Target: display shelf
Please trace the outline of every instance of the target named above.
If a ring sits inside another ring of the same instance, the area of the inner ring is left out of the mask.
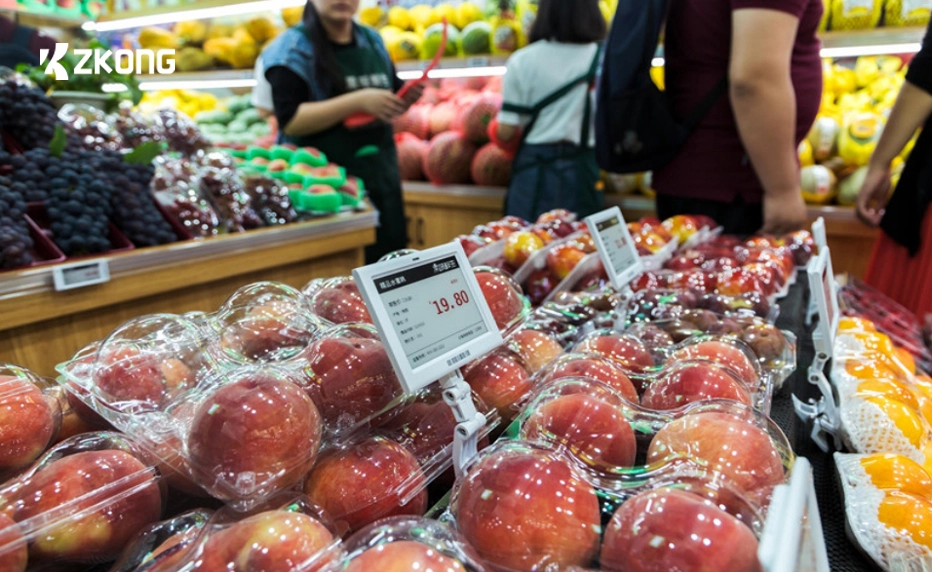
[[[78,28],[88,21],[87,17],[79,16],[68,16],[51,13],[38,13],[30,11],[29,8],[21,4],[15,0],[0,0],[0,14],[4,13],[11,14],[15,17],[18,23],[29,26],[40,28],[54,28],[67,29]]]
[[[198,0],[182,4],[158,6],[141,10],[102,14],[95,22],[88,22],[82,27],[89,31],[110,31],[172,23],[180,21],[205,19],[257,13],[305,5],[305,0]]]
[[[377,214],[372,209],[305,222],[143,249],[101,257],[109,264],[110,280],[106,283],[65,291],[55,291],[52,274],[57,265],[0,274],[0,362],[16,363],[50,376],[55,364],[68,358],[78,348],[104,336],[130,317],[151,313],[177,313],[214,310],[239,286],[260,280],[278,280],[299,288],[313,278],[348,274],[354,268],[363,264],[363,247],[374,242]]]
[[[137,76],[142,91],[153,91],[175,89],[219,89],[250,88],[256,85],[253,69],[238,70],[228,69],[220,69],[218,70],[207,70],[196,72],[177,72],[169,75],[147,74],[141,74]]]

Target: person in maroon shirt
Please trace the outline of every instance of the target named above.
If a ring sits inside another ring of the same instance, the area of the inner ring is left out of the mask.
[[[32,28],[18,24],[4,16],[0,15],[0,65],[14,70],[18,63],[26,63],[32,65],[39,65],[40,61],[40,49],[49,49],[50,53],[54,51],[56,40]]]
[[[683,120],[724,77],[728,80],[729,96],[715,103],[673,161],[654,173],[658,215],[663,219],[676,214],[706,214],[724,226],[727,233],[749,234],[758,231],[780,233],[800,228],[806,221],[806,209],[800,193],[797,146],[807,134],[820,107],[822,84],[821,47],[817,32],[823,9],[822,0],[672,0],[665,30],[665,86],[676,116]]]

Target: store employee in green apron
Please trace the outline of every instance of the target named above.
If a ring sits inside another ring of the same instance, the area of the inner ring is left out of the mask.
[[[271,86],[274,109],[280,128],[280,141],[318,148],[333,162],[345,167],[348,173],[363,180],[368,196],[380,213],[376,244],[366,248],[366,261],[370,264],[386,253],[407,247],[406,225],[397,158],[391,121],[406,110],[421,94],[422,88],[410,90],[403,101],[394,94],[402,86],[378,32],[352,21],[360,0],[309,0],[306,5],[302,24],[281,34],[262,53],[266,78]],[[345,127],[344,120],[360,111],[375,116],[377,120],[361,127]]]
[[[529,33],[530,45],[514,53],[507,62],[507,72],[503,79],[503,108],[490,130],[492,138],[505,149],[518,147],[505,204],[505,213],[533,221],[541,213],[557,208],[566,208],[583,217],[602,209],[602,193],[597,187],[600,175],[594,154],[593,105],[593,85],[599,60],[599,43],[605,36],[606,24],[597,0],[540,0],[536,19]]]

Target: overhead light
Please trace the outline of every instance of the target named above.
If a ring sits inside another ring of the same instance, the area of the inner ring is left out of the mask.
[[[128,89],[125,85],[112,83],[113,84],[106,84],[102,85],[101,89],[103,93],[118,93],[126,91]]]
[[[506,66],[486,66],[484,67],[469,67],[453,68],[435,69],[428,72],[428,77],[433,79],[450,78],[473,77],[504,76],[507,70]],[[420,78],[423,71],[413,70],[407,70],[396,73],[398,77],[403,80],[410,80]]]
[[[152,81],[140,82],[139,87],[141,91],[150,91],[184,89],[194,90],[201,89],[217,89],[250,88],[255,87],[258,82],[254,79],[226,79],[224,80],[180,80]]]
[[[83,30],[102,32],[158,25],[189,20],[198,20],[247,14],[266,11],[279,10],[283,8],[305,6],[306,0],[259,0],[250,2],[190,10],[181,10],[172,12],[98,22],[85,22],[82,26]]]
[[[665,59],[662,57],[654,57],[652,60],[651,65],[654,67],[663,67],[665,63]]]
[[[858,46],[822,48],[821,55],[824,58],[839,58],[865,56],[907,54],[917,53],[921,48],[921,43],[910,43]]]

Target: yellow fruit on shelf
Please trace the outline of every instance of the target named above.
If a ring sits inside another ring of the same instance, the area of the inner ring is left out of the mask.
[[[432,10],[430,20],[430,25],[441,23],[444,19],[451,25],[455,25],[454,22],[457,16],[457,9],[450,5],[450,4],[437,4]]]
[[[932,423],[932,402],[917,388],[912,387],[908,383],[889,378],[880,378],[859,382],[856,392],[860,395],[867,395],[871,394],[893,398],[903,403],[912,409],[919,412],[927,423]]]
[[[390,56],[393,61],[401,61],[417,59],[420,55],[423,41],[420,35],[413,32],[403,32],[392,37],[387,43],[387,48]]]
[[[245,29],[254,40],[258,43],[264,43],[276,37],[280,32],[280,30],[273,20],[266,16],[257,16],[249,19],[245,24]]]
[[[413,27],[413,21],[407,9],[400,6],[392,6],[388,12],[388,21],[390,25],[406,30],[411,30]]]
[[[826,115],[820,115],[816,119],[807,138],[811,146],[815,161],[820,162],[824,161],[830,158],[835,154],[837,147],[837,139],[840,129],[839,122],[834,117]]]
[[[213,58],[202,50],[194,47],[185,47],[176,53],[176,69],[180,72],[187,72],[198,71],[208,69],[213,66]]]
[[[932,502],[919,496],[901,492],[891,491],[886,493],[878,508],[877,517],[880,523],[907,536],[920,545],[932,549]]]
[[[384,42],[387,44],[390,39],[396,37],[401,34],[405,31],[395,26],[388,25],[381,28],[379,32]]]
[[[359,13],[359,19],[362,24],[378,29],[388,24],[388,16],[384,9],[379,5],[362,8]]]
[[[232,36],[235,28],[231,25],[219,23],[213,23],[209,28],[207,36],[207,40],[219,38],[228,38]]]
[[[857,77],[854,70],[836,64],[831,68],[833,69],[831,89],[836,98],[844,94],[854,92],[857,88]]]
[[[456,12],[452,23],[461,30],[471,23],[477,21],[481,20],[483,15],[481,9],[474,3],[466,0],[456,7]]]
[[[889,420],[915,448],[920,449],[928,439],[925,422],[917,411],[900,401],[890,397],[869,394],[865,395],[859,395],[862,399],[878,407]]]
[[[810,204],[827,204],[834,198],[836,178],[833,172],[823,165],[812,165],[802,168],[800,174],[802,194],[804,201]]]
[[[868,319],[857,316],[843,316],[839,319],[838,332],[854,331],[877,332],[876,327],[874,323]]]
[[[861,56],[856,59],[854,71],[858,88],[865,88],[878,78],[881,72],[877,56]]]
[[[838,138],[838,156],[850,165],[862,166],[867,164],[879,140],[885,124],[884,118],[880,114],[869,112],[855,112],[846,114],[841,131]]]
[[[811,144],[808,139],[803,139],[798,146],[798,157],[802,168],[814,165],[813,151]]]
[[[507,14],[493,17],[490,22],[492,26],[492,43],[491,50],[493,54],[509,54],[523,47],[526,41],[523,31],[519,23],[512,15]]]
[[[173,33],[184,43],[189,45],[194,44],[202,44],[207,38],[207,28],[204,22],[199,20],[185,21],[177,22],[173,28]]]
[[[419,4],[410,8],[408,12],[415,28],[426,28],[431,25],[433,10],[430,5],[423,4]]]
[[[651,78],[656,86],[662,91],[665,89],[665,81],[664,68],[661,66],[652,66],[650,72]]]
[[[237,42],[232,53],[230,62],[233,67],[239,69],[246,69],[254,67],[257,58],[259,54],[258,47],[255,42]]]
[[[281,15],[284,22],[288,27],[293,27],[302,21],[304,8],[303,6],[296,6],[292,7],[282,8]]]
[[[883,0],[831,0],[831,30],[863,30],[877,27],[883,12]]]
[[[930,4],[927,2],[917,2],[914,0],[886,0],[885,9],[885,25],[893,27],[920,26],[926,26],[930,18]]]
[[[226,37],[224,38],[215,38],[207,40],[203,46],[203,50],[206,54],[219,61],[229,65],[233,65],[233,53],[238,43],[232,38]]]
[[[249,32],[245,27],[237,27],[233,32],[232,39],[238,43],[247,43],[256,44],[256,39]]]
[[[161,28],[151,27],[147,27],[140,30],[138,37],[138,41],[141,48],[154,50],[163,49],[178,49],[180,46],[179,39],[176,35],[169,31]]]
[[[860,459],[860,464],[870,478],[874,486],[882,490],[898,490],[902,492],[915,495],[928,500],[932,500],[932,476],[922,466],[906,456],[894,454],[873,454]]]

